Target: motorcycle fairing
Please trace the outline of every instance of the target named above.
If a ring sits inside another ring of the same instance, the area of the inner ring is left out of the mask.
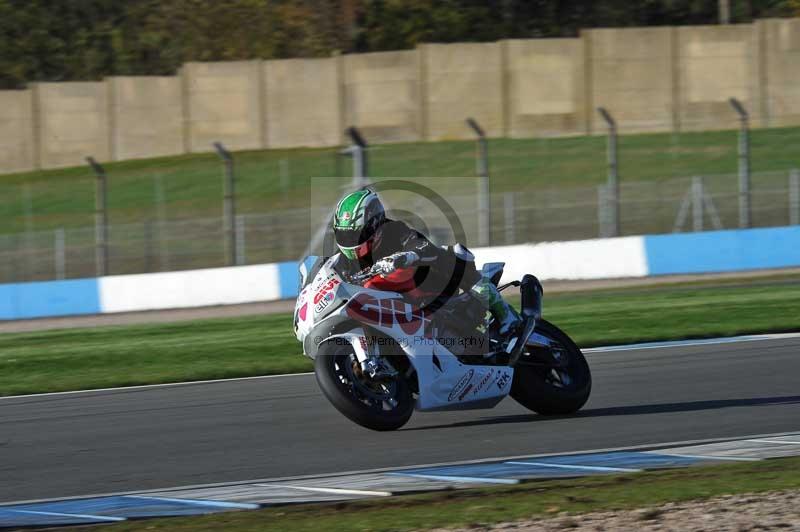
[[[352,320],[379,334],[365,332],[358,342],[373,342],[380,338],[392,339],[403,351],[416,371],[419,389],[416,408],[422,411],[481,408],[492,408],[510,392],[514,368],[503,366],[466,365],[436,339],[430,318],[404,301],[400,294],[374,290],[347,283],[334,271],[329,263],[319,270],[316,277],[303,291],[298,299],[295,314],[297,336],[303,343],[306,354],[314,358],[318,344],[330,338],[333,328],[325,325]],[[321,301],[330,294],[331,303],[317,313],[314,300]],[[356,331],[349,331],[347,337],[355,344]],[[311,342],[306,341],[312,332],[316,333]],[[306,309],[301,317],[300,311],[305,304]]]

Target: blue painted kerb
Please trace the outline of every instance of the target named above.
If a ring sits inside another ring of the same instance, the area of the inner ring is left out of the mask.
[[[644,239],[649,275],[681,274],[723,272],[800,266],[800,226],[741,230],[732,230],[666,235],[645,236]]]
[[[0,320],[10,320],[65,315],[98,314],[101,310],[100,306],[99,283],[97,279],[80,279],[76,280],[22,283],[0,285]]]
[[[298,263],[294,262],[284,262],[278,264],[280,289],[280,298],[283,299],[293,298],[297,296],[298,292],[299,276]]]

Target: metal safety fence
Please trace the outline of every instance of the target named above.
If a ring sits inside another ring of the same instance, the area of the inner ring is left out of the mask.
[[[267,212],[235,213],[233,235],[229,236],[224,215],[170,221],[156,215],[141,221],[107,225],[107,273],[112,275],[181,270],[295,260],[308,249],[308,244],[333,208],[333,204],[301,208],[271,209]],[[479,246],[488,235],[488,244],[497,245],[596,238],[607,233],[611,208],[607,185],[594,186],[534,188],[491,193],[486,202],[476,179],[439,178],[438,185],[452,189],[444,196],[462,224],[466,246]],[[621,235],[648,234],[739,228],[741,204],[737,173],[621,183],[619,187],[619,227]],[[88,224],[82,227],[61,227],[0,235],[0,283],[92,277],[100,274],[97,255],[98,238],[96,228]],[[751,227],[764,227],[800,224],[800,171],[790,171],[752,173],[750,192]],[[456,237],[450,224],[434,204],[420,199],[390,203],[390,213],[428,233],[437,244],[448,244]],[[489,204],[489,232],[485,232],[478,213]],[[230,257],[229,237],[235,240],[235,257]]]

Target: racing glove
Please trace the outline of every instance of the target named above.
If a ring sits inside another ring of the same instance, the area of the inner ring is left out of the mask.
[[[392,273],[398,269],[413,266],[418,262],[420,257],[416,252],[410,251],[394,253],[375,262],[372,270],[384,276]]]

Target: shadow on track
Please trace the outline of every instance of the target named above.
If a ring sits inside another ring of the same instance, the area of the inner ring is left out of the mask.
[[[769,397],[740,399],[699,401],[679,403],[668,403],[587,409],[582,410],[573,415],[563,416],[543,416],[531,413],[532,414],[492,417],[484,418],[477,420],[460,422],[449,424],[431,425],[402,429],[408,431],[463,427],[500,424],[537,422],[558,419],[590,418],[594,417],[638,415],[699,411],[736,407],[800,404],[800,396],[786,396],[782,397]]]

